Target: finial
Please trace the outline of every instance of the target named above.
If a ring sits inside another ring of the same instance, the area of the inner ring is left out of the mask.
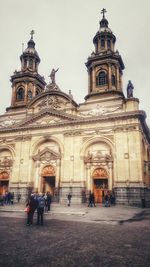
[[[35,32],[33,29],[30,33],[31,37],[32,40],[33,38],[33,34],[34,36]]]
[[[101,14],[103,14],[103,20],[105,17],[105,13],[107,12],[106,9],[103,8],[101,11]]]

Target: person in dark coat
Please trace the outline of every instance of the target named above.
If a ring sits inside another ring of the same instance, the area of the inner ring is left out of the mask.
[[[43,218],[45,203],[45,199],[42,193],[40,193],[40,194],[37,200],[38,200],[37,213],[37,225],[41,224],[42,226],[43,224]]]
[[[72,196],[70,192],[67,197],[68,201],[68,206],[72,205],[71,204],[71,200]]]
[[[90,191],[89,198],[89,202],[88,207],[93,207],[94,206],[95,208],[95,200],[94,193],[91,193]]]
[[[50,211],[51,203],[52,200],[50,192],[47,192],[47,196],[46,201],[47,211]]]
[[[109,197],[108,193],[106,193],[105,198],[105,207],[109,207],[110,205],[109,201]]]
[[[29,226],[33,224],[33,219],[34,213],[37,207],[37,202],[35,198],[34,199],[34,194],[31,194],[31,195],[26,205],[27,209],[28,209],[27,214],[27,226]]]

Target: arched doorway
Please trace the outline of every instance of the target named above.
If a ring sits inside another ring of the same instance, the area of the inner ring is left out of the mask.
[[[55,187],[56,180],[55,173],[55,168],[51,165],[47,165],[49,166],[45,166],[42,171],[42,189],[43,193],[50,192],[52,196],[54,195]]]
[[[4,171],[0,173],[0,194],[6,194],[4,193],[8,191],[9,183],[9,174],[5,171]]]
[[[95,202],[100,203],[102,203],[103,199],[104,195],[105,197],[106,192],[108,192],[108,175],[107,171],[103,168],[98,168],[96,169],[95,169],[92,176],[93,182],[93,190],[95,197]]]

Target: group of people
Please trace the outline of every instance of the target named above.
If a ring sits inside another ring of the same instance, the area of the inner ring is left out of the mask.
[[[44,194],[42,193],[36,194],[38,193],[32,193],[28,200],[26,205],[27,219],[27,226],[29,226],[33,224],[33,217],[36,210],[37,210],[37,225],[43,225],[43,218],[44,212],[48,212],[50,211],[51,203],[51,196],[50,192],[48,192]]]
[[[14,203],[14,192],[10,192],[9,191],[5,192],[5,193],[0,195],[0,205],[3,206],[4,204],[9,205],[13,205]]]
[[[111,205],[115,205],[116,200],[115,199],[115,195],[112,193],[108,194],[107,191],[105,195],[103,198],[103,203],[105,207],[110,207]]]
[[[106,192],[103,197],[102,202],[102,203],[104,206],[105,207],[110,207],[111,205],[115,205],[115,195],[114,193]],[[93,194],[90,190],[88,200],[88,207],[96,207],[95,203],[95,199],[94,192]]]

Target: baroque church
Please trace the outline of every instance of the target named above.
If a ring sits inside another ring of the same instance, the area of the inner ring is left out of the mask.
[[[106,192],[114,192],[116,199],[116,203],[123,204],[140,205],[142,198],[149,204],[150,198],[150,132],[146,122],[146,115],[144,111],[139,109],[139,99],[133,96],[134,88],[130,80],[127,87],[127,98],[124,94],[122,80],[124,65],[121,55],[115,48],[116,38],[109,26],[104,14],[107,10],[103,9],[99,28],[93,39],[94,50],[88,58],[86,63],[88,83],[87,93],[83,103],[77,104],[70,91],[67,95],[56,82],[57,70],[53,69],[50,75],[50,81],[48,85],[38,71],[40,58],[35,48],[35,43],[33,39],[33,31],[25,49],[20,57],[21,67],[19,71],[15,71],[11,77],[12,90],[11,103],[4,114],[0,116],[0,193],[7,191],[14,192],[14,196],[20,193],[24,202],[29,192],[51,192],[54,201],[65,203],[67,193],[72,192],[72,203],[80,203],[84,202],[90,191],[94,193],[96,202],[101,203]]]

